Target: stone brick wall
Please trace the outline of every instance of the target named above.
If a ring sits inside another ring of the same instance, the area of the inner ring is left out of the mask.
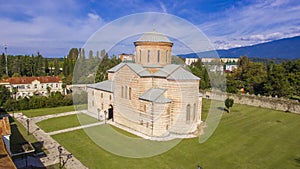
[[[233,94],[227,93],[229,94],[218,92],[205,92],[207,93],[203,96],[211,99],[218,98],[218,96],[223,96],[224,98],[228,97],[234,99],[234,103],[243,104],[247,105],[260,107],[274,109],[274,110],[278,110],[300,114],[300,102],[296,101],[297,100],[292,100],[281,98],[273,97],[269,97],[257,95],[241,94]]]

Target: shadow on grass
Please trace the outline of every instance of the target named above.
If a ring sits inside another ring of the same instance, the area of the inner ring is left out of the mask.
[[[225,108],[221,107],[216,108],[219,110],[225,111],[225,112],[229,113],[229,110]]]
[[[294,159],[296,163],[296,166],[300,167],[300,157]]]

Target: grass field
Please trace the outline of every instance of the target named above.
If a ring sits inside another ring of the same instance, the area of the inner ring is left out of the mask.
[[[67,106],[51,108],[34,109],[26,110],[21,111],[22,113],[28,117],[34,117],[48,115],[53,114],[57,114],[65,112],[70,112],[75,110],[73,105],[69,106]]]
[[[34,117],[48,115],[53,114],[57,114],[67,112],[75,111],[75,106],[73,105],[69,106],[66,106],[50,108],[33,109],[20,111],[28,117]],[[86,105],[82,104],[77,106],[77,110],[83,110],[87,108]]]
[[[89,139],[83,130],[79,130],[61,134],[55,135],[53,137],[89,168],[114,169],[114,168],[131,169],[152,168],[175,169],[194,169],[199,163],[204,169],[233,168],[251,169],[260,168],[284,168],[291,169],[300,167],[300,115],[256,107],[235,104],[232,108],[231,113],[224,113],[221,121],[215,133],[205,143],[199,144],[198,138],[182,140],[176,147],[165,153],[151,158],[136,159],[121,157],[110,153],[102,149]],[[208,112],[209,101],[204,100],[203,107],[204,118]],[[100,126],[96,126],[95,129]]]
[[[94,118],[84,114],[80,113],[79,115],[75,114],[71,115],[52,118],[38,122],[37,125],[46,132],[50,132],[64,129],[69,128],[76,127],[82,125],[98,122],[97,119]]]

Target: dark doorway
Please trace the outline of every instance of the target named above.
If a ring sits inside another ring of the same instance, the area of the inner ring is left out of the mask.
[[[111,119],[113,120],[111,121],[114,121],[113,114],[113,107],[110,103],[108,111],[108,120]]]

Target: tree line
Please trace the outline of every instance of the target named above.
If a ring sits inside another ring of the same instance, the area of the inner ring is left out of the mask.
[[[79,93],[75,93],[71,95],[64,95],[59,92],[51,92],[49,96],[48,97],[44,96],[35,95],[27,97],[20,97],[17,99],[13,96],[14,94],[8,90],[5,86],[1,85],[0,86],[0,108],[7,110],[5,111],[24,110],[42,108],[46,107],[50,108],[51,107],[66,106],[73,105],[73,96],[74,97],[76,97],[76,103],[74,103],[75,104],[86,104],[87,102],[87,92],[83,91]]]
[[[73,82],[78,83],[90,83],[102,81],[107,79],[107,70],[112,67],[122,62],[114,55],[109,58],[109,57],[105,50],[98,52],[94,53],[90,50],[88,53],[88,57],[86,57],[84,49],[72,48],[69,52],[66,57],[62,58],[44,58],[39,52],[35,55],[15,55],[17,56],[9,55],[7,57],[7,62],[8,72],[6,72],[6,60],[5,55],[3,52],[0,58],[0,79],[11,77],[20,77],[43,76],[58,76],[62,78],[64,85],[72,84]],[[77,73],[74,77],[74,70]]]

